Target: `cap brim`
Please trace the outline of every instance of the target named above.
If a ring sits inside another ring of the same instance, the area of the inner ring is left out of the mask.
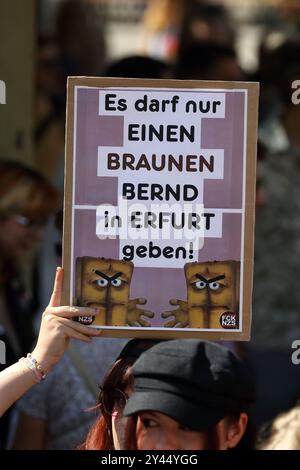
[[[218,423],[226,414],[223,410],[212,408],[205,405],[197,404],[187,400],[178,395],[162,390],[156,391],[153,390],[149,391],[135,391],[126,404],[123,415],[128,416],[143,411],[156,411],[165,414],[181,424],[196,431],[206,431]]]

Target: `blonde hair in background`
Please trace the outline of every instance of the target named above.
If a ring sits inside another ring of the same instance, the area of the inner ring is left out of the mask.
[[[59,206],[59,198],[56,190],[45,178],[35,171],[16,162],[4,161],[0,161],[0,217],[6,217],[12,215],[17,214],[32,218],[47,217],[56,212]]]
[[[270,436],[257,444],[256,448],[259,450],[300,450],[300,402],[295,407],[288,411],[277,416],[273,422],[271,427]]]
[[[172,25],[180,28],[186,9],[186,4],[190,2],[187,0],[149,0],[147,8],[144,16],[143,23],[145,29],[151,32],[158,32],[163,30],[167,28]]]

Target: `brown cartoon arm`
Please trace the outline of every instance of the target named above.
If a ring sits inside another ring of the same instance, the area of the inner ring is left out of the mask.
[[[186,301],[184,301],[177,299],[171,299],[169,303],[171,305],[179,307],[176,310],[166,311],[161,314],[162,318],[166,319],[172,316],[174,317],[174,319],[167,321],[164,325],[164,327],[171,328],[175,327],[180,328],[185,328],[189,326],[188,305]]]
[[[139,308],[138,305],[142,305],[146,304],[146,299],[142,298],[136,298],[138,299],[133,299],[129,300],[127,310],[127,317],[126,321],[129,326],[141,327],[149,327],[152,325],[148,321],[140,317],[144,316],[148,318],[152,318],[154,317],[154,313],[148,310],[142,309]]]

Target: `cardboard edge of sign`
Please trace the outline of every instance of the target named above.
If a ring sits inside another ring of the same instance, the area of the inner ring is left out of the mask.
[[[247,102],[246,169],[245,211],[243,281],[243,323],[242,331],[213,331],[173,329],[147,329],[130,327],[122,329],[118,328],[102,328],[101,337],[138,338],[160,338],[164,339],[177,338],[194,338],[218,341],[249,341],[251,334],[251,313],[254,240],[255,203],[257,135],[259,82],[236,82],[214,81],[184,80],[139,79],[94,77],[68,77],[67,98],[65,157],[65,188],[64,211],[63,254],[64,279],[62,293],[62,305],[70,305],[69,295],[71,247],[69,243],[72,231],[72,209],[73,173],[73,135],[74,113],[74,91],[76,86],[99,87],[105,88],[114,87],[143,87],[185,89],[189,88],[225,90],[236,89],[247,90],[248,98]]]

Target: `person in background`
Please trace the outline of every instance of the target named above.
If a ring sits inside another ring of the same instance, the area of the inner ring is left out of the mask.
[[[170,67],[163,61],[145,56],[133,55],[134,56],[129,56],[113,62],[107,66],[105,76],[110,77],[144,78],[169,78],[171,75],[171,71]]]
[[[35,171],[19,163],[2,160],[0,164],[0,340],[4,342],[6,347],[6,366],[10,365],[17,361],[19,357],[31,350],[35,336],[33,326],[33,319],[39,304],[39,279],[35,277],[35,270],[33,269],[37,247],[42,239],[45,227],[49,218],[58,209],[58,194],[51,184],[43,177]],[[0,425],[0,448],[6,446],[6,438],[8,434],[10,415],[10,410],[2,419]]]
[[[87,2],[84,0],[64,0],[58,3],[55,18],[55,37],[59,52],[59,58],[61,69],[65,79],[70,75],[100,76],[102,74],[106,58],[106,46],[103,19],[99,13],[99,9],[95,2]]]
[[[189,0],[186,5],[186,13],[183,20],[179,42],[180,46],[178,52],[181,56],[187,48],[195,45],[210,42],[225,47],[233,48],[235,44],[235,35],[234,25],[226,7],[220,2],[213,2],[205,0]]]
[[[264,424],[259,431],[256,442],[256,450],[300,450],[300,406],[299,402],[296,406],[289,410],[278,415],[274,420]]]
[[[182,49],[175,67],[175,78],[181,79],[210,80],[240,81],[245,79],[244,75],[239,65],[234,49],[230,46],[217,44],[212,41],[203,42],[194,44]]]
[[[187,6],[190,0],[148,0],[146,10],[142,22],[141,53],[170,62],[174,61],[177,55],[179,47],[179,38]]]
[[[124,409],[124,416],[132,416],[127,425],[125,444],[125,449],[150,450],[225,450],[235,448],[241,440],[247,428],[249,406],[254,400],[255,393],[252,379],[245,365],[229,350],[217,344],[199,340],[182,340],[166,341],[154,346],[142,354],[133,366],[134,390]]]
[[[259,76],[262,83],[262,94],[265,107],[259,132],[260,140],[265,149],[263,160],[258,164],[264,201],[257,211],[255,225],[255,245],[252,307],[253,311],[251,341],[244,345],[248,363],[255,377],[257,388],[257,400],[252,412],[258,426],[273,420],[279,414],[294,406],[300,395],[300,379],[299,372],[291,360],[293,341],[299,339],[300,331],[299,313],[300,305],[300,293],[299,289],[300,267],[298,260],[300,255],[299,235],[300,231],[300,145],[299,132],[300,106],[292,102],[292,95],[296,90],[292,88],[293,81],[299,79],[300,69],[299,63],[300,45],[299,38],[292,38],[285,34],[278,35],[270,33],[264,41],[261,50],[261,64]]]
[[[39,300],[34,296],[35,292],[36,282],[30,269],[31,265],[29,256],[34,253],[43,236],[44,228],[49,218],[58,209],[58,196],[56,191],[46,179],[33,170],[24,166],[20,163],[7,161],[0,161],[0,338],[6,343],[7,361],[8,366],[31,348],[34,339],[33,318]]]
[[[180,55],[183,55],[185,50],[193,45],[205,42],[212,42],[224,46],[233,47],[235,39],[234,28],[225,6],[220,3],[212,3],[206,0],[149,0],[142,23],[141,52],[150,56],[165,60],[170,63],[175,62]]]

